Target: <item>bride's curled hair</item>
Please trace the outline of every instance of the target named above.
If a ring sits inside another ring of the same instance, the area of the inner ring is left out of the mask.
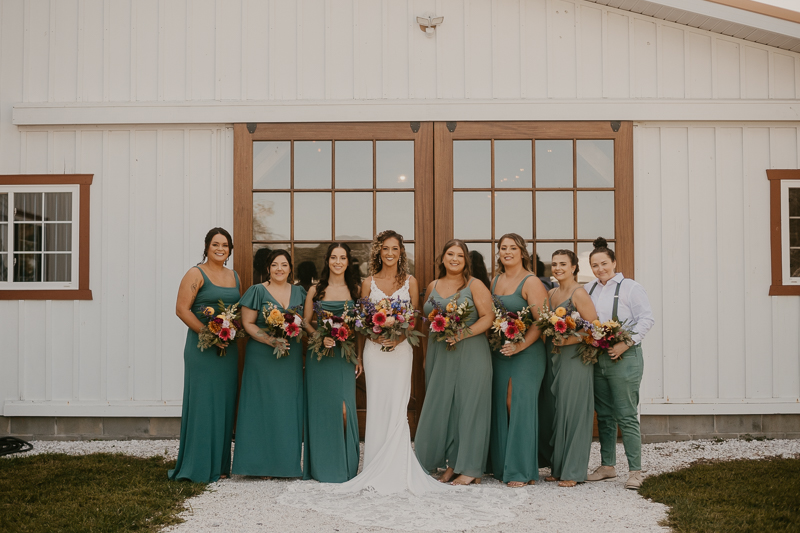
[[[393,238],[398,241],[400,250],[400,256],[397,265],[396,283],[400,285],[404,284],[408,274],[408,261],[402,235],[393,230],[384,230],[375,237],[372,243],[372,247],[370,252],[369,273],[373,276],[382,270],[381,252],[384,242],[388,239]]]

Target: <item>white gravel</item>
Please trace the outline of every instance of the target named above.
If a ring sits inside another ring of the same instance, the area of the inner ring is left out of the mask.
[[[658,524],[665,518],[666,506],[643,499],[634,491],[624,489],[627,467],[623,447],[618,444],[618,479],[584,484],[572,489],[558,488],[555,483],[542,482],[522,489],[505,489],[525,492],[526,502],[511,508],[517,516],[512,521],[492,526],[462,529],[469,532],[513,533],[537,529],[551,532],[585,530],[596,532],[639,531],[668,531]],[[368,527],[312,511],[297,509],[276,503],[289,484],[302,482],[295,480],[262,480],[235,476],[210,485],[208,491],[187,501],[187,510],[181,515],[187,522],[164,531],[176,532],[269,531],[303,532],[307,531],[352,533],[357,532],[393,532],[392,524],[378,524]],[[757,441],[731,440],[721,441],[700,440],[642,445],[642,463],[646,476],[682,468],[700,459],[727,460],[739,458],[790,457],[800,456],[800,440],[777,440]],[[103,452],[122,453],[141,457],[158,455],[173,458],[177,457],[178,440],[148,441],[35,441],[32,454],[58,452],[78,455]],[[502,487],[501,483],[484,476],[483,484],[472,491]],[[599,465],[599,444],[593,443],[590,470]],[[548,471],[542,469],[542,480]]]

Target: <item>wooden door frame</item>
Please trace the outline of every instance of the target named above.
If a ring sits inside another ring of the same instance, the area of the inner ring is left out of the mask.
[[[433,170],[433,122],[413,123],[419,130],[413,131],[411,122],[384,122],[380,123],[362,122],[358,123],[258,123],[251,134],[247,124],[234,124],[234,234],[237,244],[233,249],[234,263],[239,272],[242,288],[246,290],[252,283],[252,266],[253,166],[253,141],[356,140],[411,140],[415,142],[414,182],[415,214],[414,226],[415,276],[421,288],[425,287],[434,277],[433,229],[435,225],[430,218],[434,211]],[[412,396],[410,400],[409,421],[412,436],[414,435],[424,397],[425,388],[421,348],[416,348],[414,354],[412,381]],[[246,342],[240,342],[239,371],[240,381],[246,355],[245,350]],[[365,412],[359,412],[359,423],[362,439],[365,425]]]
[[[454,237],[453,216],[453,140],[481,140],[492,139],[503,140],[536,139],[546,140],[573,139],[581,140],[606,139],[614,140],[615,192],[615,246],[618,270],[631,279],[635,276],[633,215],[634,210],[633,173],[633,122],[621,122],[619,130],[615,132],[608,121],[583,121],[579,122],[456,122],[453,133],[448,129],[455,123],[434,122],[434,131],[436,222],[434,242],[437,253],[446,242]]]

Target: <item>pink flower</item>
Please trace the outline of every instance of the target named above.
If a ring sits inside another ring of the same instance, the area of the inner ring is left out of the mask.
[[[396,317],[397,322],[402,323],[406,322],[405,321],[405,317],[402,315],[397,315],[397,319]]]
[[[218,336],[222,341],[228,341],[232,339],[232,334],[230,329],[228,328],[222,328],[219,333]]]
[[[382,329],[380,326],[376,325],[374,327],[373,325],[372,331],[377,334],[378,334],[382,333]]]
[[[347,326],[343,325],[343,326],[332,331],[332,336],[337,340],[343,342],[347,341],[350,332]]]
[[[380,312],[375,313],[372,318],[373,324],[377,325],[378,326],[383,326],[386,322],[387,318],[384,312],[382,311],[378,311]]]
[[[391,327],[394,325],[395,321],[395,317],[391,316],[387,316],[384,325],[384,327]]]
[[[431,328],[433,331],[438,333],[443,332],[446,326],[446,322],[444,317],[438,314],[433,320],[431,324]]]
[[[560,333],[564,333],[565,332],[567,328],[566,324],[564,320],[559,319],[555,324],[554,327],[556,332]]]
[[[509,324],[506,329],[505,334],[509,339],[512,339],[516,337],[516,336],[519,332],[518,328],[513,323],[509,323]]]

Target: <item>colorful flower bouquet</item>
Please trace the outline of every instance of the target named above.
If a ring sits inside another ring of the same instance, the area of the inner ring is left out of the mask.
[[[241,321],[241,313],[238,307],[238,303],[227,306],[220,300],[218,303],[218,311],[210,306],[202,308],[197,314],[201,316],[209,318],[208,322],[201,330],[198,334],[199,341],[197,346],[201,352],[212,347],[216,347],[220,349],[218,354],[221,358],[226,355],[226,349],[220,346],[238,338],[245,338],[245,333]]]
[[[330,337],[340,344],[342,356],[349,362],[357,363],[357,355],[355,343],[355,318],[354,310],[345,303],[342,315],[338,316],[322,308],[321,302],[317,301],[314,305],[314,311],[317,317],[316,331],[309,341],[309,348],[317,354],[318,362],[323,356],[333,357],[335,348],[325,348],[323,339]]]
[[[279,339],[296,340],[298,341],[307,335],[303,328],[302,309],[302,305],[292,307],[282,312],[275,304],[269,302],[261,309],[266,323],[266,327],[262,329],[269,335]],[[279,343],[274,348],[273,353],[278,359],[289,354],[289,347],[283,343]]]
[[[570,309],[558,306],[555,310],[551,310],[546,299],[539,312],[539,318],[533,324],[541,330],[543,336],[552,336],[555,342],[554,344],[553,353],[560,353],[560,345],[570,337],[582,338],[580,332],[584,330],[588,322],[581,318],[580,314],[570,306]]]
[[[384,298],[377,302],[373,302],[367,298],[361,298],[356,305],[355,327],[357,331],[376,343],[379,337],[383,336],[392,341],[396,340],[404,334],[411,346],[418,346],[420,337],[424,335],[415,330],[416,318],[419,312],[415,310],[410,301],[393,298]],[[381,351],[388,352],[394,349],[382,346]]]
[[[587,323],[587,332],[590,334],[584,338],[584,343],[581,348],[581,353],[584,363],[589,364],[597,363],[597,358],[599,354],[619,342],[631,343],[634,324],[627,321],[621,323],[611,320],[601,323],[598,319],[591,323]],[[622,358],[620,357],[612,361],[617,362]]]
[[[523,342],[526,331],[534,324],[534,318],[528,305],[518,312],[509,312],[497,297],[493,296],[493,310],[495,317],[492,327],[489,334],[489,341],[490,345],[493,350],[500,350],[504,344]]]
[[[433,307],[427,318],[431,324],[432,337],[435,341],[440,342],[445,341],[449,338],[454,337],[458,337],[463,333],[470,335],[472,332],[466,323],[474,311],[473,305],[467,299],[459,305],[457,301],[460,293],[457,292],[447,304],[443,307],[432,296],[428,301]],[[449,351],[455,350],[456,346],[447,343],[445,348]]]

